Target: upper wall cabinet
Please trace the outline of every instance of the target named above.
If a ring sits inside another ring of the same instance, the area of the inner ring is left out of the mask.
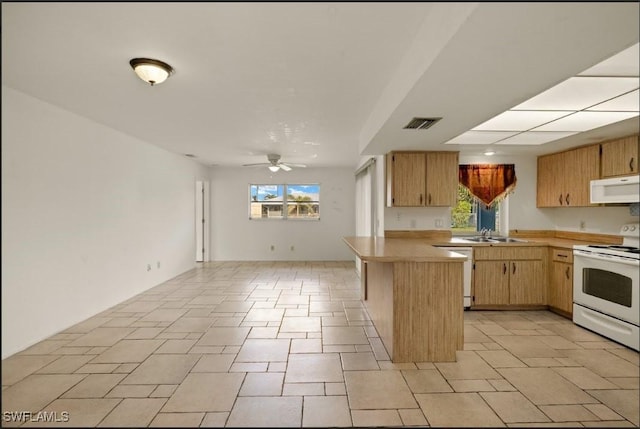
[[[455,206],[457,197],[458,175],[458,152],[390,152],[387,156],[387,206],[394,207]]]
[[[600,145],[591,145],[563,152],[538,157],[537,194],[537,207],[577,207],[594,206],[590,201],[589,191],[590,187],[590,180],[600,179]]]
[[[630,175],[635,175],[639,173],[638,165],[639,139],[638,135],[634,135],[601,144],[602,151],[601,156],[601,174],[602,178]]]

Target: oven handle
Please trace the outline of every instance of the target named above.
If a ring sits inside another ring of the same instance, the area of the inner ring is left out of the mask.
[[[619,263],[634,266],[640,266],[640,260],[627,259],[623,258],[601,256],[593,253],[580,250],[573,250],[574,256],[581,257],[589,259],[593,259],[605,261],[612,263]]]

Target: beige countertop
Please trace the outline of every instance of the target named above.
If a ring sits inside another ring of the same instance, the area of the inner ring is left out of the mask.
[[[342,239],[354,252],[357,256],[366,261],[391,262],[463,262],[467,260],[466,256],[435,247],[429,241],[418,239],[390,238],[374,237],[346,237]]]

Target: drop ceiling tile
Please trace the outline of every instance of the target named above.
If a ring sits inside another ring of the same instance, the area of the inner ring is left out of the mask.
[[[636,77],[572,77],[511,109],[514,110],[581,110],[636,89],[640,86],[640,78]]]
[[[636,43],[636,44],[624,50],[610,58],[590,68],[578,75],[595,76],[640,76],[640,44]]]
[[[468,131],[444,143],[447,144],[491,144],[519,133],[516,131]]]
[[[582,112],[577,112],[573,114],[536,128],[531,131],[574,131],[579,132],[589,130],[638,116],[638,112],[600,112],[584,111]]]
[[[554,141],[577,133],[575,132],[554,132],[531,131],[527,132],[524,132],[503,140],[496,143],[498,145],[539,145]]]
[[[498,115],[474,128],[473,131],[526,131],[530,129],[544,124],[570,114],[574,112],[560,111],[516,111],[510,110]]]
[[[586,111],[623,111],[636,112],[640,111],[640,90],[636,90],[602,103],[588,109]]]

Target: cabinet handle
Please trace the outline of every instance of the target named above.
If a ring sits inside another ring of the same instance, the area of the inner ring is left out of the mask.
[[[516,270],[516,264],[514,263],[512,263],[512,274],[515,274]]]
[[[420,205],[424,204],[423,203],[423,196],[421,192],[419,197],[420,201]]]
[[[570,279],[570,268],[572,267],[568,266],[567,267],[565,273],[566,274],[566,278],[569,279]]]
[[[562,205],[563,205],[562,193],[561,195],[560,193],[559,198],[559,204]]]
[[[631,157],[629,164],[630,171],[633,172],[634,170],[634,157]]]
[[[431,195],[432,194],[428,193],[428,205],[431,205],[432,197],[431,199]]]
[[[566,204],[567,205],[569,205],[570,204],[569,197],[570,196],[568,192],[565,198]]]
[[[503,263],[503,275],[506,274],[507,266],[506,268],[506,263]]]
[[[568,256],[569,255],[560,254],[556,254],[556,257],[567,258]]]

